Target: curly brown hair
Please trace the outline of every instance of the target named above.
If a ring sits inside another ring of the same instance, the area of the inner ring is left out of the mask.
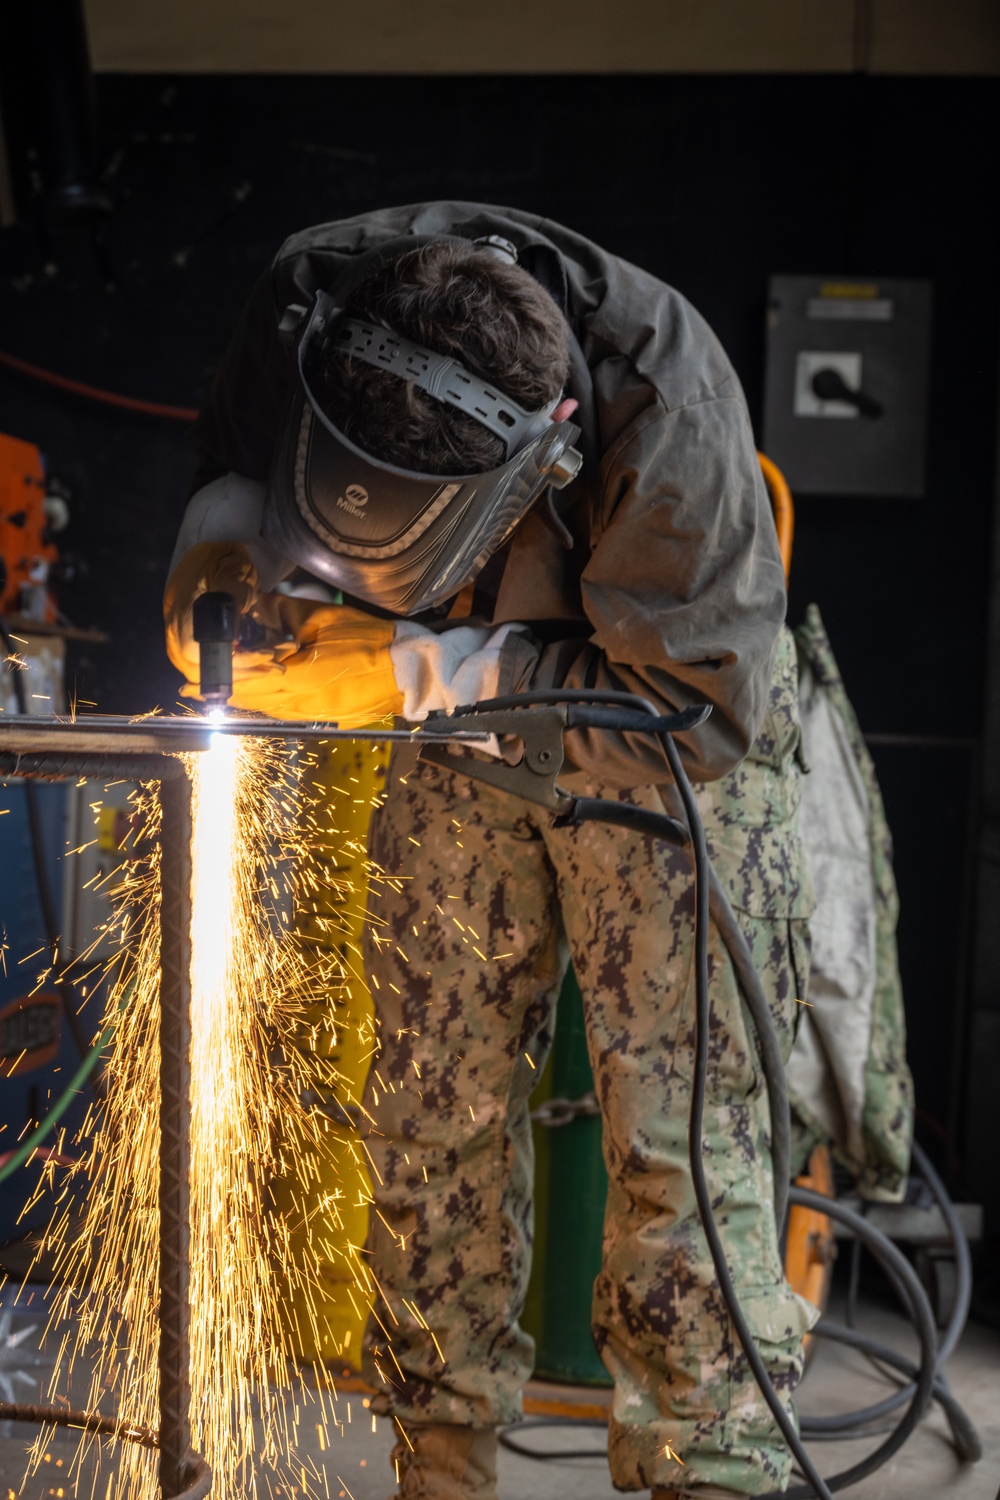
[[[356,287],[345,302],[346,315],[367,319],[440,353],[451,355],[525,409],[537,410],[554,400],[564,388],[568,372],[567,324],[554,300],[526,271],[473,244],[448,241],[429,243],[392,259]],[[382,461],[435,474],[469,474],[495,468],[504,461],[504,442],[471,416],[432,397],[410,381],[336,353],[323,370],[323,405],[332,419],[355,444]]]

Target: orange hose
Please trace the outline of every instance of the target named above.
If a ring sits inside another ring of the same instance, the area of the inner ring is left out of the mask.
[[[121,395],[82,383],[28,363],[6,353],[0,351],[0,363],[28,377],[91,400],[151,416],[186,422],[194,422],[198,415],[197,409],[156,403]]]
[[[794,525],[794,505],[790,489],[783,475],[776,465],[762,453],[758,451],[758,457],[771,502],[786,581],[790,573]]]

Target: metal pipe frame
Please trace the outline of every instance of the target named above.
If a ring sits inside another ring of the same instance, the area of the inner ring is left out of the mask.
[[[51,720],[17,726],[32,749],[19,752],[9,748],[8,724],[0,741],[0,777],[55,780],[87,777],[159,782],[161,806],[160,851],[160,1042],[159,1281],[158,1424],[159,1478],[162,1500],[190,1500],[207,1494],[212,1482],[208,1466],[191,1448],[189,1366],[189,1231],[190,1042],[191,788],[182,760],[159,749],[134,753],[102,754],[81,744],[79,751],[62,748],[58,723]],[[56,1421],[59,1409],[24,1407],[21,1420]],[[85,1413],[73,1413],[73,1424],[108,1433]],[[130,1430],[112,1422],[111,1431],[126,1436]],[[51,751],[36,747],[57,740]],[[118,737],[120,751],[128,740]]]
[[[0,1402],[0,1418],[68,1425],[139,1441],[159,1449],[159,1481],[162,1500],[201,1500],[211,1490],[211,1469],[191,1448],[189,1363],[190,1087],[191,787],[179,753],[207,751],[219,733],[303,742],[345,739],[404,743],[420,736],[413,730],[341,730],[336,724],[237,719],[227,716],[216,722],[194,716],[130,719],[100,716],[67,722],[50,716],[0,718],[0,779],[116,779],[159,783],[161,804],[160,851],[160,1087],[158,1432],[154,1435],[86,1413]],[[484,733],[458,731],[433,737],[478,745],[490,737]]]

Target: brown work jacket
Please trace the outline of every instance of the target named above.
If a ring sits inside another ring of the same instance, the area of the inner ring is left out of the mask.
[[[521,261],[562,304],[575,339],[569,393],[579,399],[585,461],[581,476],[558,497],[558,512],[574,543],[570,549],[538,504],[515,530],[490,598],[477,597],[477,615],[488,623],[525,622],[531,633],[509,635],[501,662],[500,693],[555,686],[623,690],[642,695],[664,713],[707,701],[714,709],[706,724],[679,738],[686,769],[697,780],[720,778],[742,759],[756,736],[766,705],[776,637],[785,615],[785,586],[776,535],[741,386],[720,344],[704,320],[676,290],[561,225],[518,210],[467,203],[434,202],[383,210],[309,228],[287,240],[253,292],[218,371],[198,426],[196,489],[227,471],[266,481],[294,371],[294,358],[277,333],[282,313],[291,303],[308,304],[318,288],[336,295],[356,274],[359,256],[401,236],[505,237],[517,247]],[[575,767],[602,783],[625,788],[667,780],[663,751],[651,738],[598,731],[571,731],[566,750]]]

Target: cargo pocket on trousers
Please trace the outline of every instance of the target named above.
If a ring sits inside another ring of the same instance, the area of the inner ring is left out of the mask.
[[[789,1400],[803,1374],[803,1338],[820,1316],[818,1309],[797,1294],[785,1283],[741,1287],[737,1281],[736,1291],[742,1313],[773,1383],[783,1401]],[[757,1385],[735,1329],[731,1324],[734,1354],[726,1419],[726,1439],[735,1443],[752,1433],[757,1440],[767,1440],[773,1436],[778,1442],[774,1419]]]

